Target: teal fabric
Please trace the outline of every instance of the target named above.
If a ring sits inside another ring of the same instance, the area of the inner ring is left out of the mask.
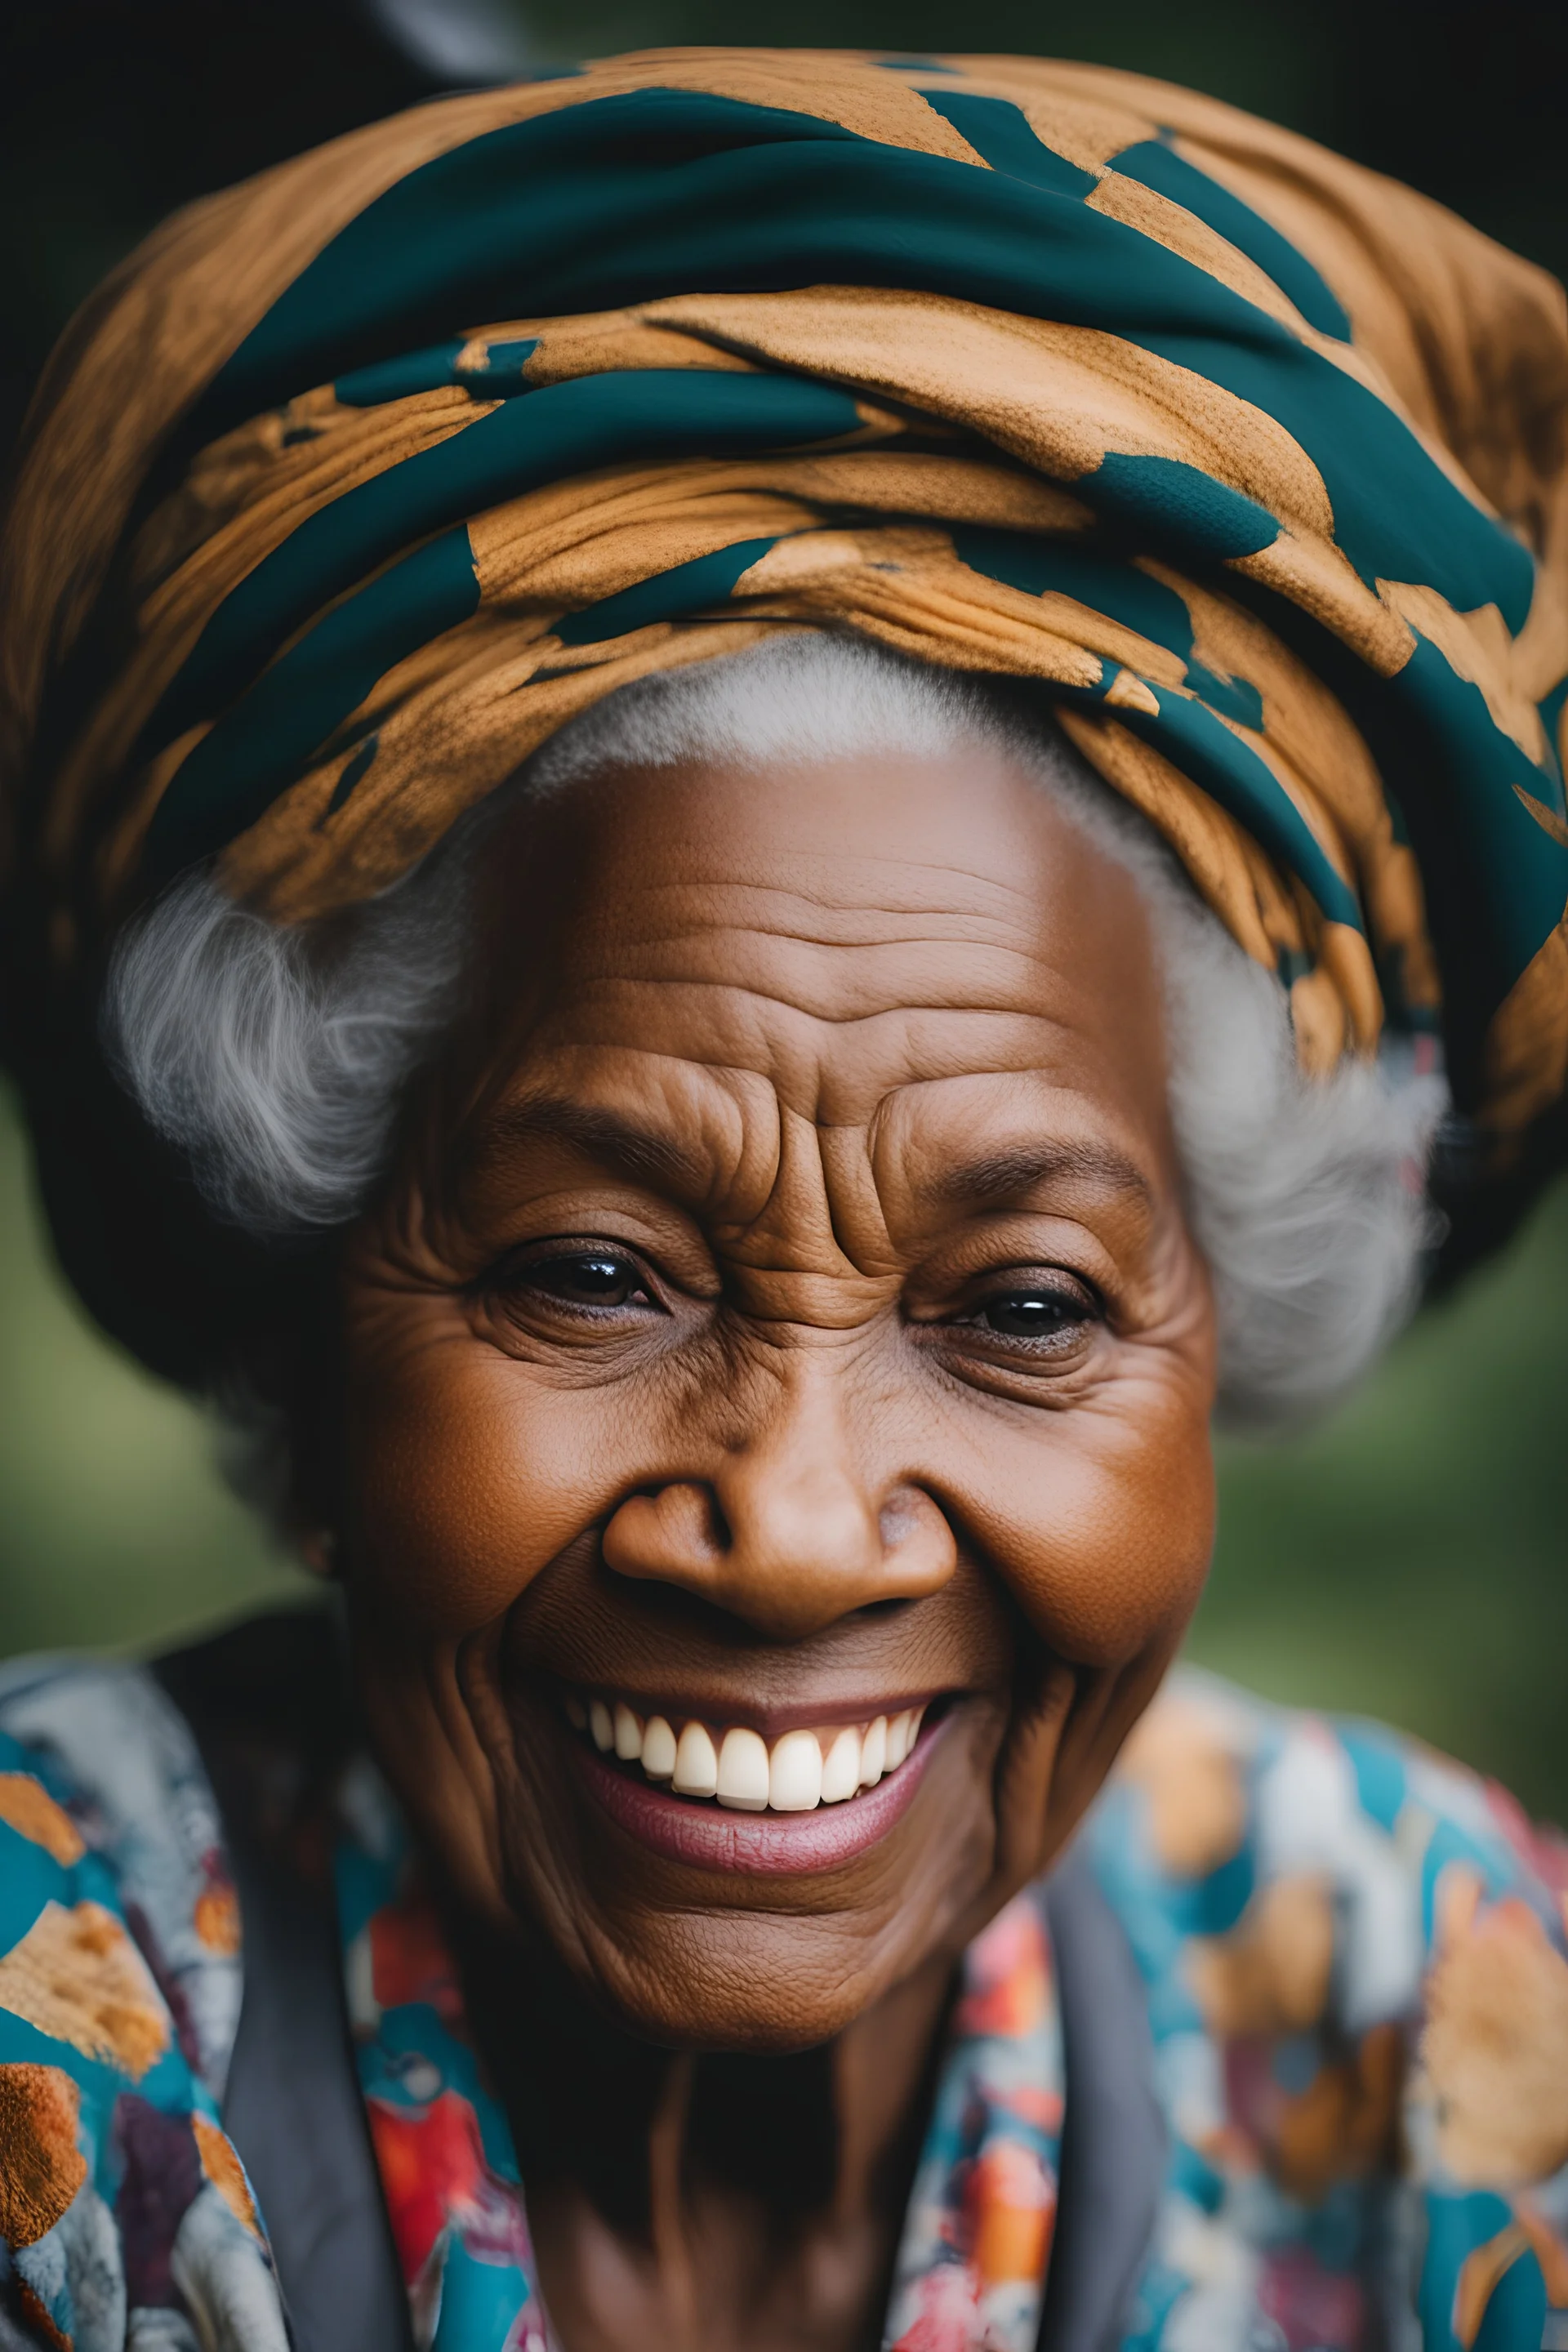
[[[1293,302],[1310,324],[1338,339],[1349,341],[1352,330],[1348,314],[1317,271],[1288,239],[1234,194],[1178,154],[1166,140],[1156,140],[1121,150],[1112,158],[1116,171],[1170,198],[1209,226],[1258,265]]]
[[[858,429],[854,401],[830,387],[781,377],[672,370],[608,374],[542,389],[521,401],[508,401],[468,427],[347,492],[303,522],[220,604],[145,732],[141,756],[147,757],[216,709],[314,613],[416,540],[547,482],[628,458],[653,461],[688,456],[735,456],[829,440]]]
[[[257,680],[186,757],[154,814],[145,853],[149,869],[169,875],[209,854],[256,821],[296,776],[310,753],[353,711],[388,668],[479,609],[479,593],[467,527],[459,526],[405,557],[331,613]]]

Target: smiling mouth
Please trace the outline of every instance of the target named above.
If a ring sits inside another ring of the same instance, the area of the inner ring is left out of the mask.
[[[916,1748],[929,1702],[869,1717],[862,1721],[788,1729],[769,1742],[749,1726],[712,1726],[679,1710],[644,1713],[614,1696],[568,1690],[562,1704],[568,1722],[600,1755],[639,1769],[643,1781],[698,1805],[712,1803],[735,1812],[801,1814],[849,1801],[900,1770]]]

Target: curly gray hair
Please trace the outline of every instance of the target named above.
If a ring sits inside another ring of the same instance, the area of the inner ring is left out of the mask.
[[[563,730],[412,876],[331,931],[279,928],[231,902],[205,870],[179,881],[121,936],[102,1010],[104,1039],[123,1081],[153,1125],[184,1152],[215,1213],[263,1239],[352,1222],[384,1172],[402,1092],[451,1024],[469,950],[468,896],[477,849],[504,809],[619,766],[655,769],[694,758],[759,769],[868,751],[917,757],[997,740],[1022,759],[1075,824],[1134,877],[1151,915],[1168,1008],[1170,1100],[1192,1231],[1213,1275],[1220,1325],[1221,1416],[1233,1424],[1279,1424],[1325,1406],[1353,1382],[1411,1310],[1433,1225],[1423,1179],[1447,1093],[1394,1043],[1375,1065],[1348,1056],[1326,1080],[1302,1076],[1283,990],[1231,940],[1149,825],[1094,775],[1053,727],[1003,688],[915,666],[857,640],[803,634],[624,688]]]

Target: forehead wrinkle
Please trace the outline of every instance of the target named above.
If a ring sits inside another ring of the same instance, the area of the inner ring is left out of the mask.
[[[785,1006],[786,1020],[755,1025],[745,1038],[732,1035],[725,1041],[723,1066],[752,1072],[773,1093],[781,1107],[823,1127],[869,1132],[879,1103],[921,1086],[990,1073],[1011,1078],[1049,1065],[1052,1057],[1047,1034],[1053,1024],[1040,1015],[1012,1011],[966,1010],[958,1018],[949,1006],[900,1008],[860,1015],[855,1022],[828,1023]],[[839,1061],[838,1049],[859,1043],[863,1048],[846,1069]]]
[[[774,1008],[805,1024],[829,1030],[844,1030],[888,1019],[972,1014],[1002,1018],[1037,1017],[1033,1007],[1026,1009],[1006,1002],[978,998],[963,1002],[929,1000],[900,994],[896,1001],[836,1012],[801,1003],[797,998],[747,983],[710,983],[703,982],[668,982],[653,985],[698,990],[715,985],[726,986],[727,992]]]
[[[681,934],[651,951],[619,939],[620,958],[598,970],[568,971],[563,978],[577,1005],[612,999],[618,991],[710,992],[732,999],[747,998],[833,1025],[851,1024],[871,1013],[1034,1010],[1047,994],[1063,995],[1071,985],[1031,941],[976,940],[973,935],[824,944],[739,929]]]
[[[868,958],[873,976],[889,961],[901,973],[920,960],[939,956],[944,973],[963,958],[1018,960],[1031,971],[1039,966],[1052,922],[1038,893],[1015,885],[994,885],[986,905],[956,903],[951,892],[942,904],[917,894],[909,905],[890,907],[848,899],[831,905],[753,882],[715,888],[686,881],[612,891],[566,941],[563,972],[582,985],[614,978],[662,979],[679,973],[731,985],[757,984],[797,988],[795,975],[819,962],[832,973],[825,992],[841,990],[843,964]],[[825,983],[816,980],[807,992],[822,996]],[[909,983],[900,977],[895,984],[900,995]]]
[[[860,1276],[861,1270],[843,1243],[834,1208],[834,1187],[819,1129],[811,1118],[781,1104],[777,1165],[768,1198],[752,1218],[729,1223],[723,1228],[725,1255],[751,1276]],[[777,1314],[775,1303],[763,1309]],[[752,1299],[753,1312],[763,1301]]]
[[[817,1121],[816,1131],[834,1241],[847,1261],[867,1278],[885,1276],[897,1270],[899,1260],[880,1192],[871,1148],[869,1122],[854,1128]]]
[[[880,1096],[896,1087],[994,1069],[1022,1073],[1052,1065],[1052,1039],[1072,1040],[1088,1025],[1067,989],[1058,1003],[1013,1001],[996,994],[966,1002],[901,994],[838,1011],[819,1009],[785,994],[742,984],[670,980],[603,983],[579,992],[572,1005],[570,1022],[547,1022],[545,1044],[628,1051],[714,1072],[754,1072],[816,1118],[824,1096],[839,1094],[843,1058],[847,1054],[868,1072],[863,1086],[868,1117]],[[847,1123],[837,1112],[827,1113],[830,1124]]]
[[[1030,921],[1037,916],[1041,875],[1032,874],[1027,881],[967,867],[952,858],[869,857],[845,852],[791,862],[807,865],[816,882],[768,879],[755,873],[686,874],[677,882],[637,882],[614,895],[657,910],[671,901],[678,909],[738,896],[759,913],[772,903],[800,909],[810,919],[903,919],[911,917],[973,923],[993,906],[1005,916],[1022,907]],[[802,935],[798,918],[762,919],[750,913],[742,928]],[[891,876],[941,877],[942,894],[933,900],[928,882],[912,882],[906,895],[888,891]],[[973,892],[973,902],[964,898],[963,884]],[[864,876],[864,887],[855,889],[856,878]],[[823,944],[841,943],[830,936]]]

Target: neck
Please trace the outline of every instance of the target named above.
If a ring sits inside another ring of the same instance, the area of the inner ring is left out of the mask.
[[[823,2046],[792,2053],[669,2053],[631,2037],[608,2020],[550,1955],[475,1939],[461,1951],[472,2026],[509,2111],[521,2167],[546,2303],[571,2348],[635,2342],[686,2348],[746,2341],[746,2314],[777,2313],[780,2338],[848,2347],[875,2341],[920,2141],[952,1970],[940,1957]]]

